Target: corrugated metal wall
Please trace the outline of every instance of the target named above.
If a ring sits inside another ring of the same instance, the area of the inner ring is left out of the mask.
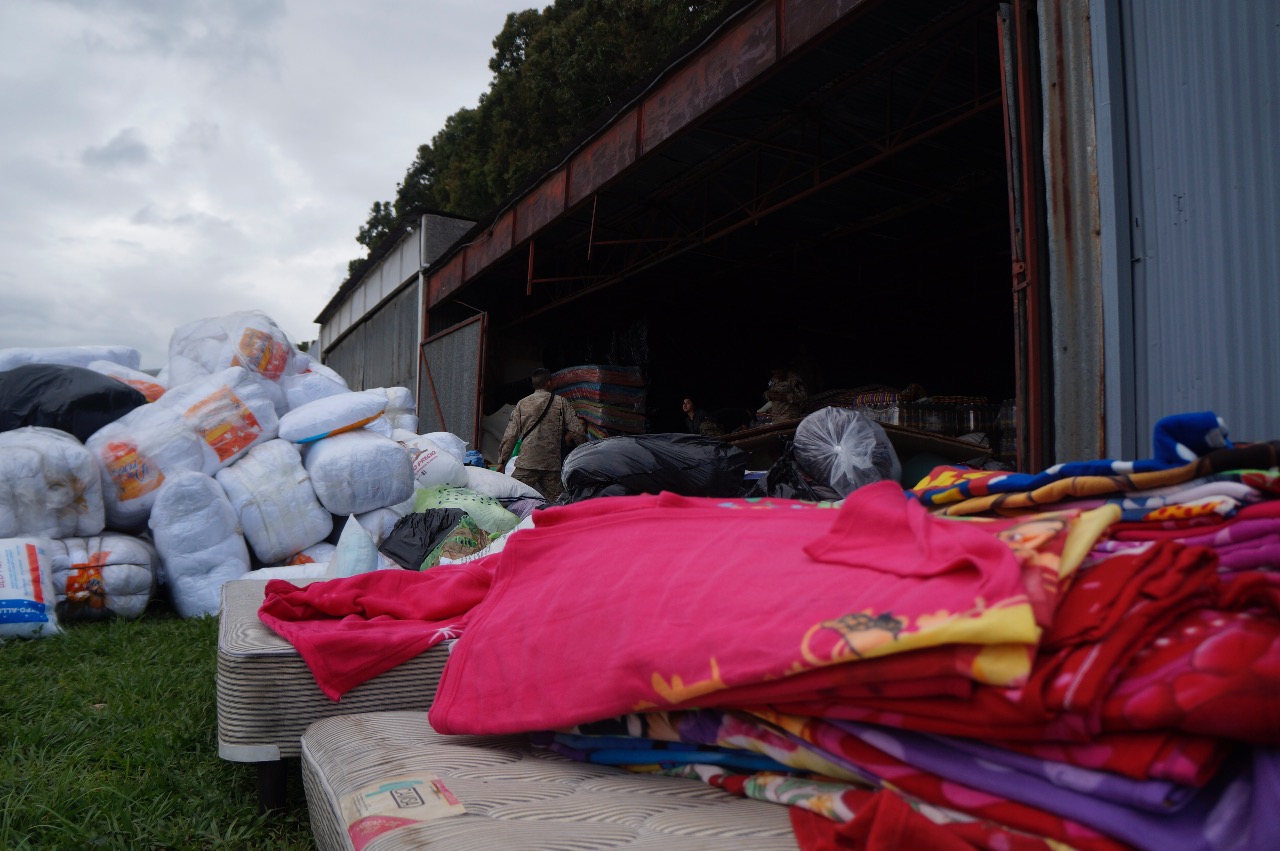
[[[1280,157],[1276,156],[1280,133],[1280,3],[1275,0],[1227,0],[1215,4],[1193,0],[1122,0],[1120,8],[1126,71],[1134,312],[1136,427],[1139,448],[1149,452],[1151,428],[1161,415],[1209,408],[1224,417],[1234,438],[1255,440],[1280,438],[1280,404],[1274,398],[1280,379],[1280,239]]]
[[[325,356],[325,364],[342,375],[352,389],[398,386],[415,389],[419,334],[418,319],[418,286],[415,282],[397,294],[374,313],[365,318]]]
[[[426,365],[422,371],[419,392],[419,432],[449,431],[475,447],[479,446],[479,417],[485,325],[483,314],[425,342],[423,348]]]

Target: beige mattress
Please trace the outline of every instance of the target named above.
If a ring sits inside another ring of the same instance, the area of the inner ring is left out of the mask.
[[[312,724],[302,738],[301,763],[308,809],[317,847],[323,851],[362,847],[368,851],[433,848],[451,851],[628,849],[654,851],[790,851],[797,848],[786,806],[738,798],[701,782],[658,775],[633,774],[618,768],[578,763],[530,746],[525,737],[444,736],[431,729],[425,712],[376,712],[327,718]]]
[[[217,653],[216,700],[220,757],[236,762],[267,762],[300,755],[300,738],[311,722],[334,715],[394,709],[429,709],[448,653],[448,643],[437,645],[419,656],[351,690],[338,703],[331,700],[319,689],[310,670],[293,647],[259,620],[257,614],[265,593],[266,580],[240,579],[223,585]]]

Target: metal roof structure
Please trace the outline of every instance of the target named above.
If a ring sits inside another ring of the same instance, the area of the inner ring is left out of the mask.
[[[570,337],[641,315],[660,344],[685,331],[669,314],[684,314],[695,348],[655,356],[651,374],[680,372],[679,360],[715,377],[728,398],[755,399],[761,364],[752,363],[753,329],[764,329],[771,358],[794,343],[769,330],[787,326],[810,347],[809,357],[829,368],[825,388],[927,381],[934,392],[1021,398],[1019,352],[1038,345],[1035,319],[1017,311],[1011,289],[1013,205],[1007,148],[1000,3],[990,0],[759,0],[738,5],[634,91],[634,96],[520,192],[478,223],[424,272],[424,340],[431,340],[483,312],[490,357],[509,359],[495,348],[523,335],[536,340]],[[956,357],[945,326],[958,320],[977,324],[988,352],[980,369]],[[556,365],[544,350],[541,360],[552,368],[586,360],[580,350]]]

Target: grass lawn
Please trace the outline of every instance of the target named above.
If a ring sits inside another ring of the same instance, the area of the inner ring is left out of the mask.
[[[215,695],[217,618],[179,619],[164,602],[155,602],[142,619],[68,625],[64,634],[33,640],[10,640],[0,645],[0,849],[313,849],[298,765],[290,760],[289,803],[284,813],[258,814],[255,767],[221,760],[217,750]]]

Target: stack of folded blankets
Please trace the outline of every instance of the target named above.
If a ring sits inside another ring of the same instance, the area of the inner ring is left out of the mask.
[[[641,434],[646,432],[646,396],[644,376],[640,366],[579,365],[554,372],[551,379],[551,390],[571,402],[575,411],[583,420],[590,438],[597,439],[622,434]]]
[[[888,480],[857,489],[838,506],[794,501],[692,498],[666,494],[589,500],[544,511],[498,555],[468,565],[411,574],[416,589],[374,587],[389,577],[353,578],[347,592],[365,608],[382,593],[399,620],[395,651],[387,625],[371,620],[367,654],[346,610],[328,604],[343,626],[315,622],[307,588],[269,587],[264,619],[292,640],[333,696],[442,634],[459,635],[428,718],[442,734],[531,734],[536,742],[572,758],[701,779],[735,793],[787,805],[800,848],[1079,849],[1280,849],[1280,616],[1280,441],[1232,445],[1218,419],[1208,412],[1169,418],[1156,427],[1156,455],[1149,460],[1073,462],[1032,475],[940,466],[909,492]],[[424,600],[421,613],[405,609],[409,599]]]

